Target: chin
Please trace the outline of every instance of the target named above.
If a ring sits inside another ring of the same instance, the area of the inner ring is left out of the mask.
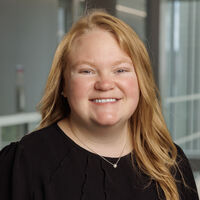
[[[115,119],[103,119],[101,120],[94,120],[94,122],[100,126],[113,126],[117,124],[118,124],[119,120]]]

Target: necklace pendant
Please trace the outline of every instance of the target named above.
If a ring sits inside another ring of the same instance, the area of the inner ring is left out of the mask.
[[[117,164],[113,164],[113,167],[116,168],[117,168]]]

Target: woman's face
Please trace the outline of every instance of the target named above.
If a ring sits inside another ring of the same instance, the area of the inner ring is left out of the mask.
[[[102,126],[110,126],[127,123],[129,118],[132,116],[138,104],[139,98],[139,90],[137,78],[131,59],[119,46],[116,40],[111,33],[100,29],[95,29],[81,36],[74,41],[69,58],[70,58],[70,66],[71,68],[69,76],[65,71],[64,91],[63,89],[64,95],[68,100],[71,110],[70,118],[74,120],[82,125],[87,126],[94,124]]]

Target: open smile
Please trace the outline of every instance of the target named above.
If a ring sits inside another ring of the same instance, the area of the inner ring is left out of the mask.
[[[94,99],[89,100],[95,103],[113,103],[119,101],[117,100],[121,100],[117,98],[97,98],[95,99]]]

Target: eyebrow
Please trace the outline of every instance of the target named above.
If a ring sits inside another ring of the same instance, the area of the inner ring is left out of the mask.
[[[72,68],[82,64],[86,64],[91,66],[95,66],[94,62],[90,61],[87,61],[82,60],[78,61],[72,64],[71,66]]]
[[[123,63],[127,63],[133,65],[132,61],[127,59],[124,59],[114,62],[113,66],[114,65],[119,65]]]
[[[71,66],[72,68],[82,64],[86,64],[94,67],[95,65],[96,64],[92,61],[85,60],[82,60],[78,61],[72,64]],[[112,66],[119,65],[125,63],[127,63],[133,65],[132,61],[128,59],[123,59],[125,58],[118,60],[112,63]]]

